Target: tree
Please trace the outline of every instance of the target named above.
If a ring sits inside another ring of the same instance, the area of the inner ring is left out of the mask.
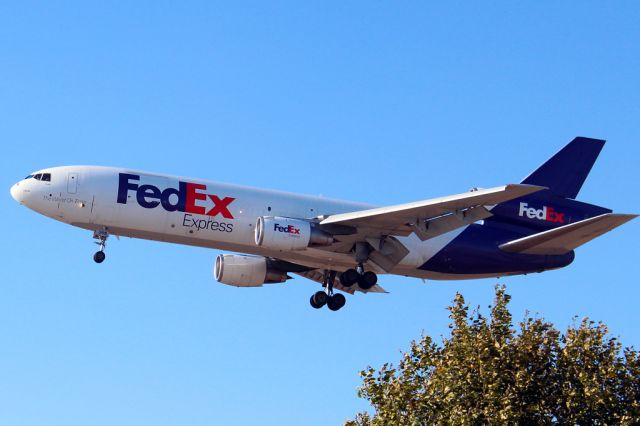
[[[616,338],[609,337],[606,325],[585,318],[562,334],[550,323],[541,318],[533,318],[527,313],[516,331],[508,307],[510,297],[503,286],[496,286],[495,299],[488,319],[477,308],[470,313],[462,295],[458,293],[449,309],[451,335],[438,345],[429,335],[413,342],[397,366],[387,363],[378,370],[369,367],[360,373],[363,381],[357,393],[372,404],[375,414],[360,413],[345,425],[402,425],[447,424],[464,425],[489,424],[562,424],[575,425],[640,424],[640,356],[633,348],[624,348]]]

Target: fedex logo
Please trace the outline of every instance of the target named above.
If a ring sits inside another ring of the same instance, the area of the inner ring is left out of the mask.
[[[127,204],[128,195],[130,191],[135,191],[137,203],[144,208],[154,208],[160,205],[167,211],[171,212],[176,211],[191,213],[200,215],[215,216],[219,214],[226,219],[234,219],[228,207],[236,199],[231,197],[220,198],[216,195],[204,193],[207,189],[206,185],[179,181],[179,188],[167,188],[161,191],[157,186],[147,184],[139,186],[136,182],[141,180],[139,175],[120,173],[118,190],[117,203]],[[197,204],[198,201],[204,201],[208,199],[213,202],[213,207],[207,211],[205,207]],[[169,198],[174,195],[173,200]]]
[[[528,203],[521,202],[519,209],[519,216],[526,217],[533,219],[543,220],[551,222],[564,223],[565,221],[564,217],[564,213],[560,213],[555,211],[553,207],[542,206],[542,209],[536,209],[532,207],[528,207]]]
[[[297,228],[292,225],[284,226],[283,226],[275,222],[274,227],[274,231],[287,233],[293,235],[300,235],[300,228]]]

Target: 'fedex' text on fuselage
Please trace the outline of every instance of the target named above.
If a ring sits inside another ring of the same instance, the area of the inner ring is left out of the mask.
[[[170,187],[162,190],[155,186],[149,184],[139,185],[134,181],[140,181],[140,175],[124,173],[120,173],[118,191],[117,202],[121,204],[127,204],[128,195],[129,191],[136,191],[136,202],[143,208],[155,208],[160,205],[167,211],[171,212],[176,211],[184,212],[215,217],[219,214],[226,219],[234,219],[229,206],[236,198],[228,197],[221,198],[214,194],[206,194],[207,185],[180,181],[178,189]],[[207,211],[205,207],[196,204],[197,201],[204,201],[208,198],[214,203],[213,207]],[[170,195],[175,195],[175,203],[171,202]]]

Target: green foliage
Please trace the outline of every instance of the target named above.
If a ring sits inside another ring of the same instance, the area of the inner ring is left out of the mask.
[[[616,338],[609,337],[606,325],[585,319],[562,334],[546,321],[528,315],[514,328],[508,306],[510,298],[503,286],[496,286],[496,298],[489,318],[484,317],[477,309],[470,313],[462,295],[458,293],[449,309],[451,335],[438,346],[429,335],[413,342],[397,366],[385,363],[379,370],[369,367],[360,373],[363,381],[358,394],[370,401],[375,411],[373,415],[360,413],[345,425],[418,425],[431,424],[454,425],[503,424],[631,425],[640,423],[640,355],[631,348],[623,348]]]

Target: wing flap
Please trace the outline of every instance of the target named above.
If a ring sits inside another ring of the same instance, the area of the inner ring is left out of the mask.
[[[349,287],[345,287],[340,284],[338,277],[337,276],[334,285],[334,289],[336,289],[353,295],[357,291],[364,293],[389,293],[383,288],[377,284],[370,289],[366,290],[360,289],[357,285],[353,285]],[[303,277],[319,283],[323,285],[324,272],[318,269],[313,270],[297,272],[295,274],[299,275]]]
[[[438,236],[463,226],[492,216],[491,212],[483,206],[476,206],[457,213],[451,213],[447,215],[432,219],[426,220],[412,226],[413,230],[422,241]]]
[[[581,245],[633,219],[639,215],[631,214],[621,214],[607,213],[553,229],[511,241],[500,245],[499,248],[505,252],[544,255],[561,255],[567,253]]]
[[[372,262],[383,270],[388,273],[409,254],[410,251],[394,237],[388,237],[383,239],[371,238],[366,239],[373,249],[369,254],[369,262]]]

